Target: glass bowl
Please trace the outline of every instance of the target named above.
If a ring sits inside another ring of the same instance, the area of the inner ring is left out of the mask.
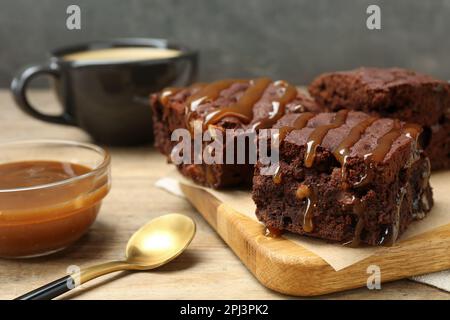
[[[110,156],[105,150],[94,145],[76,142],[57,140],[31,140],[4,143],[0,143],[0,257],[7,258],[19,258],[39,256],[62,250],[77,240],[85,233],[95,220],[100,209],[102,200],[110,190]],[[72,174],[68,175],[54,176],[61,173],[52,171],[53,165]],[[14,184],[19,170],[27,175],[16,185]],[[46,164],[46,170],[42,169],[42,163]]]

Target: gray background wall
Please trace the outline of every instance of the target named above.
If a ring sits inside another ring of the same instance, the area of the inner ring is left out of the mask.
[[[357,67],[361,65],[406,67],[429,73],[444,79],[450,79],[450,0],[385,0],[340,0],[220,0],[84,0],[0,0],[0,87],[8,86],[14,73],[24,65],[43,60],[48,49],[68,44],[90,40],[119,37],[163,37],[182,42],[201,51],[201,63],[200,78],[204,80],[226,77],[242,77],[264,75],[288,80],[298,83],[306,83],[320,72]],[[70,31],[65,28],[66,9],[69,4],[77,4],[81,7],[82,30]],[[382,30],[369,31],[366,27],[366,9],[369,4],[379,4],[382,11]]]

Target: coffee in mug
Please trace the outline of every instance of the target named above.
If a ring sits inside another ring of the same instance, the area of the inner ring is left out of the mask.
[[[67,61],[137,61],[141,60],[164,59],[176,57],[180,55],[182,51],[171,49],[144,47],[116,47],[113,48],[90,50],[66,54],[61,58]]]

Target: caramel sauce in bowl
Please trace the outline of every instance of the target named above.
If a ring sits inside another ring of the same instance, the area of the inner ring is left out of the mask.
[[[12,142],[0,144],[0,258],[20,258],[31,257],[49,254],[63,249],[75,242],[86,232],[95,220],[100,209],[102,200],[110,190],[110,155],[100,147],[88,144],[68,141],[50,140],[33,140],[31,141]]]

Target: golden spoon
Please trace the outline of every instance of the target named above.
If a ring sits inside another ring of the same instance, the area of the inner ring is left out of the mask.
[[[169,262],[181,254],[187,248],[194,236],[196,231],[196,227],[194,221],[190,218],[184,215],[172,213],[154,219],[149,222],[132,235],[128,242],[124,261],[114,261],[92,266],[82,270],[75,274],[66,276],[17,298],[14,300],[46,300],[54,298],[88,281],[103,275],[113,272],[127,270],[148,270],[156,268]]]

